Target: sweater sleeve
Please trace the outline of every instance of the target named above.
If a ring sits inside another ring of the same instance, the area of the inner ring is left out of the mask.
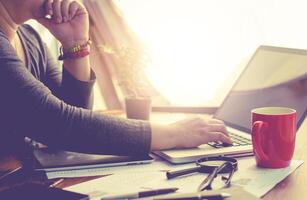
[[[54,95],[44,84],[35,78],[26,68],[6,38],[0,35],[0,89],[1,93],[0,104],[0,119],[5,119],[0,127],[9,126],[3,130],[14,129],[13,133],[19,138],[30,137],[51,147],[78,152],[91,153],[121,155],[136,155],[148,153],[150,148],[151,136],[150,124],[148,122],[122,119],[103,115],[89,110],[73,106],[68,104]],[[1,137],[6,138],[6,134],[10,134],[0,130]]]

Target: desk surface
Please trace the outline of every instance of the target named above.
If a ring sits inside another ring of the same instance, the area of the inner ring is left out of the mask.
[[[300,199],[305,196],[307,196],[307,192],[306,188],[307,182],[307,164],[305,163],[289,176],[280,183],[266,195],[262,198],[265,200],[277,199],[281,200],[296,199]],[[297,134],[296,143],[296,150],[294,155],[294,159],[305,160],[303,161],[307,162],[307,120],[302,124],[302,125]],[[0,171],[4,171],[13,169],[20,166],[20,162],[16,158],[16,156],[12,155],[2,156],[0,159]],[[69,186],[86,181],[101,177],[100,175],[99,177],[79,178],[73,178],[65,179],[65,181],[56,186],[62,188]],[[0,190],[2,189],[0,186]]]

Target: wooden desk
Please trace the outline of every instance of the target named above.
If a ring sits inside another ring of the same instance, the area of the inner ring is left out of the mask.
[[[307,191],[306,187],[307,183],[307,164],[303,164],[293,173],[280,183],[263,198],[265,200],[274,200],[276,199],[281,200],[298,199],[302,199],[307,196]],[[294,155],[294,159],[298,159],[303,160],[307,163],[307,118],[297,133],[296,146],[296,150]],[[0,159],[0,171],[11,170],[19,166],[20,166],[20,162],[16,158],[16,156],[12,155],[2,156]],[[73,178],[65,179],[65,181],[59,184],[57,187],[62,188],[93,179],[98,178],[103,176],[98,177],[80,178]],[[0,191],[4,188],[0,186]]]

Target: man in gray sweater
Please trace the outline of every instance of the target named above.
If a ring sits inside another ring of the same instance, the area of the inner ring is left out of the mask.
[[[212,141],[221,141],[225,143],[232,143],[223,122],[213,119],[194,118],[167,125],[153,124],[149,122],[123,119],[107,116],[91,111],[92,103],[92,89],[95,79],[95,75],[91,69],[89,59],[89,20],[88,13],[82,4],[76,1],[64,0],[0,0],[0,137],[0,152],[9,149],[18,149],[26,136],[54,148],[79,152],[102,154],[131,155],[145,154],[152,150],[194,147]],[[28,25],[22,24],[29,19],[35,19],[49,30],[62,45],[64,51],[63,60],[63,71],[59,70],[44,43],[37,32]],[[52,18],[46,18],[47,14]]]

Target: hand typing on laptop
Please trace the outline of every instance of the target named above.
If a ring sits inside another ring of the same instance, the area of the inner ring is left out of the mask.
[[[223,122],[220,120],[209,118],[195,117],[197,118],[190,118],[180,121],[174,123],[166,126],[156,125],[152,125],[152,138],[151,149],[154,150],[168,149],[181,148],[189,148],[196,147],[203,144],[207,144],[209,142],[214,142],[216,141],[228,144],[232,144],[232,141],[229,136],[226,128]]]

